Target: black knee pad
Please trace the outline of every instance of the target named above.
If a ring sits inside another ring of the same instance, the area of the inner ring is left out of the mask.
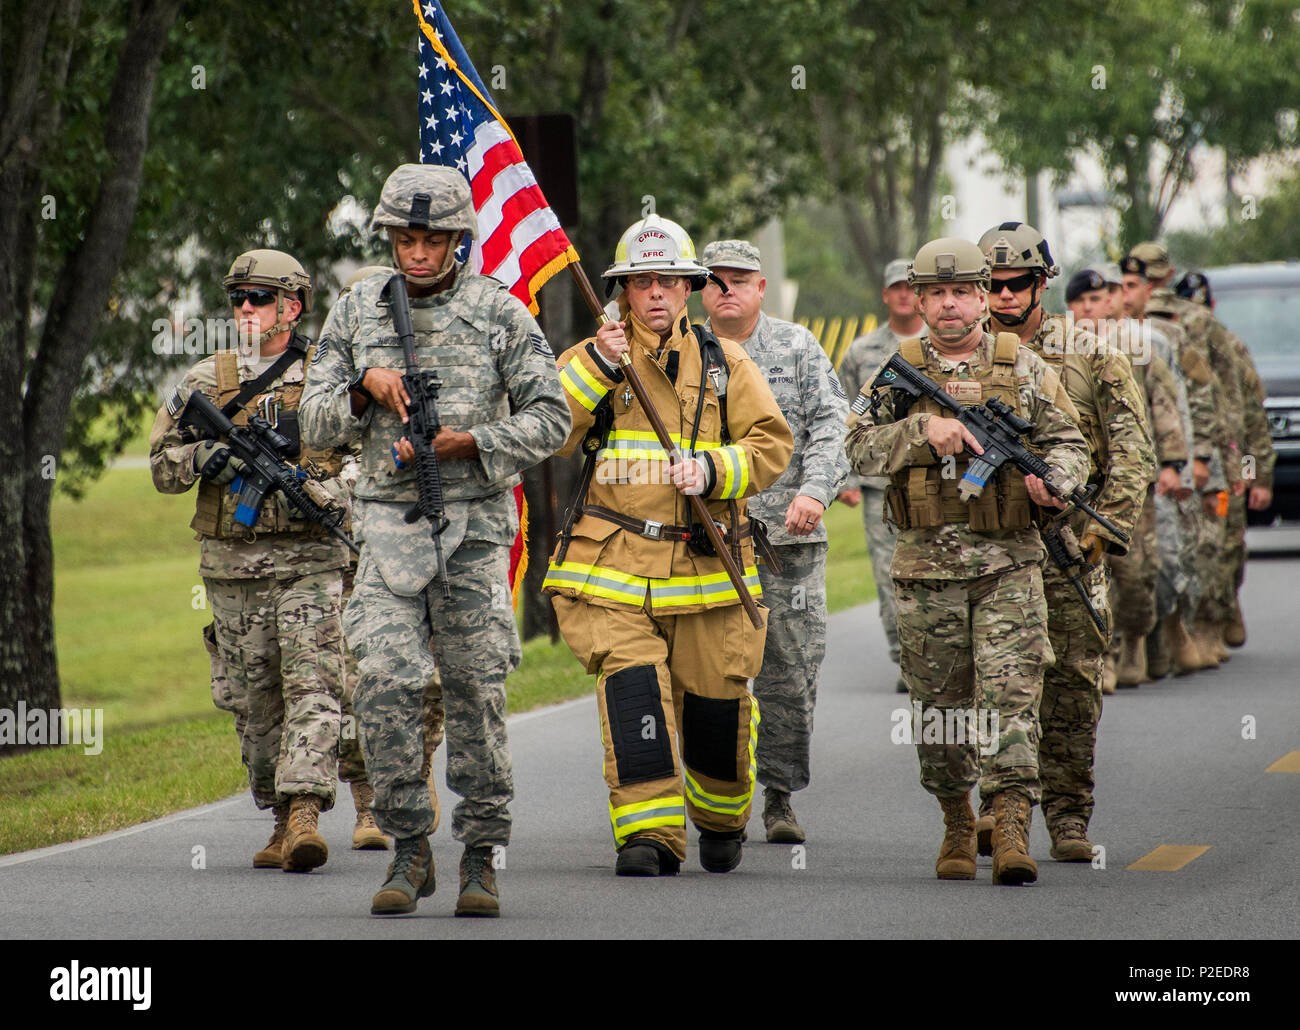
[[[684,696],[682,719],[685,764],[690,769],[719,780],[734,781],[738,780],[737,761],[740,699],[723,700],[706,698],[687,692]]]
[[[619,782],[623,785],[674,776],[674,764],[670,736],[665,718],[655,666],[641,666],[623,670],[606,677],[604,688],[612,745],[616,761]]]

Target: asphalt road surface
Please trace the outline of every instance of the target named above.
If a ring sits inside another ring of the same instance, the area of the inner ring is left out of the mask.
[[[676,878],[629,880],[614,877],[595,703],[590,698],[513,718],[510,727],[517,790],[514,837],[500,876],[504,916],[491,922],[453,919],[459,847],[450,837],[449,817],[434,839],[439,886],[411,918],[370,917],[369,899],[383,879],[390,853],[350,851],[352,811],[346,790],[321,825],[332,852],[326,866],[306,876],[251,869],[251,857],[269,835],[271,820],[244,795],[101,838],[0,859],[0,937],[15,939],[175,938],[336,939],[807,937],[962,938],[1293,938],[1300,923],[1300,703],[1300,633],[1297,628],[1300,529],[1250,530],[1252,554],[1243,595],[1250,640],[1222,668],[1121,692],[1107,699],[1099,739],[1097,806],[1090,837],[1105,850],[1092,866],[1051,862],[1047,835],[1036,812],[1030,844],[1040,870],[1038,884],[1019,888],[993,887],[989,859],[981,859],[976,882],[938,882],[932,868],[943,830],[939,806],[920,788],[914,748],[891,743],[892,713],[907,703],[896,693],[874,605],[833,617],[817,712],[812,786],[794,800],[810,841],[803,851],[765,843],[757,812],[741,868],[724,877],[700,870],[693,833],[684,872]],[[1133,869],[1138,861],[1177,868]]]

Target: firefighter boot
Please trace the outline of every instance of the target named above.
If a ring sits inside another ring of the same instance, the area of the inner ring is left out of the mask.
[[[256,853],[253,858],[253,868],[281,868],[282,862],[282,847],[288,822],[289,810],[289,802],[282,802],[273,807],[275,821],[273,833],[266,847]]]
[[[768,843],[804,843],[806,839],[805,833],[798,824],[790,802],[790,794],[769,787],[765,789],[763,819]]]
[[[992,799],[988,797],[981,798],[979,817],[976,826],[978,850],[978,855],[987,857],[993,854],[992,836],[996,821],[993,810]]]
[[[976,841],[975,820],[968,794],[958,797],[942,797],[938,799],[944,813],[945,833],[936,865],[936,874],[939,879],[952,880],[974,880],[976,873]]]
[[[678,874],[680,867],[680,861],[669,847],[645,835],[631,837],[618,852],[615,871],[617,876],[638,877],[669,876]]]
[[[460,891],[455,912],[455,916],[480,917],[498,917],[500,913],[499,894],[495,879],[494,848],[490,846],[466,847],[460,865]]]
[[[287,872],[306,872],[325,863],[328,856],[328,847],[318,832],[317,820],[321,809],[321,798],[311,794],[293,795],[282,851],[282,869]]]
[[[1116,683],[1118,687],[1137,687],[1147,678],[1146,641],[1144,636],[1137,634],[1122,634],[1120,641],[1120,655],[1116,672]]]
[[[1081,818],[1064,818],[1059,824],[1048,827],[1052,841],[1051,856],[1054,860],[1064,862],[1084,862],[1091,861],[1093,854],[1093,847],[1086,834],[1086,825]]]
[[[708,872],[727,873],[738,867],[742,858],[742,843],[740,831],[722,832],[701,829],[699,846],[701,866]]]
[[[993,851],[993,883],[1001,885],[1018,885],[1037,881],[1037,863],[1028,855],[1028,835],[1031,805],[1029,797],[1019,790],[1005,789],[994,796],[995,825],[992,837]]]
[[[352,849],[357,850],[388,850],[388,838],[378,828],[371,810],[374,800],[374,791],[372,786],[365,780],[351,782],[350,786],[356,813],[356,822],[352,838]]]
[[[409,914],[415,911],[418,898],[432,896],[436,886],[434,860],[427,834],[395,839],[395,859],[389,864],[386,881],[372,899],[371,915]]]

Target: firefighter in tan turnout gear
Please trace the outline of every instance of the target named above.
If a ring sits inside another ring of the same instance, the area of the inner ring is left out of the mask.
[[[755,558],[755,525],[747,517],[745,499],[775,483],[791,458],[793,437],[761,372],[739,345],[692,329],[685,312],[688,296],[709,279],[690,238],[675,222],[652,215],[628,228],[606,273],[607,291],[622,286],[619,305],[625,319],[605,324],[596,336],[568,349],[557,362],[574,423],[562,455],[581,445],[586,456],[582,478],[544,581],[566,642],[587,671],[595,674],[618,875],[674,875],[686,854],[686,816],[700,829],[700,863],[707,871],[728,872],[740,863],[742,831],[749,816],[755,780],[756,731],[760,714],[748,686],[762,662],[766,629],[755,629],[732,583],[695,522],[685,494],[703,495],[711,518],[719,523],[751,596],[761,596]],[[672,466],[617,362],[626,352],[683,459]]]

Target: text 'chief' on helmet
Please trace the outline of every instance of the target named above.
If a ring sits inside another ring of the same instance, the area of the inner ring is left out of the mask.
[[[606,281],[605,293],[608,297],[616,286],[627,276],[642,272],[659,272],[686,277],[694,290],[701,289],[712,273],[698,262],[693,240],[679,224],[656,214],[652,214],[634,223],[626,230],[617,245],[613,262],[601,275]]]

